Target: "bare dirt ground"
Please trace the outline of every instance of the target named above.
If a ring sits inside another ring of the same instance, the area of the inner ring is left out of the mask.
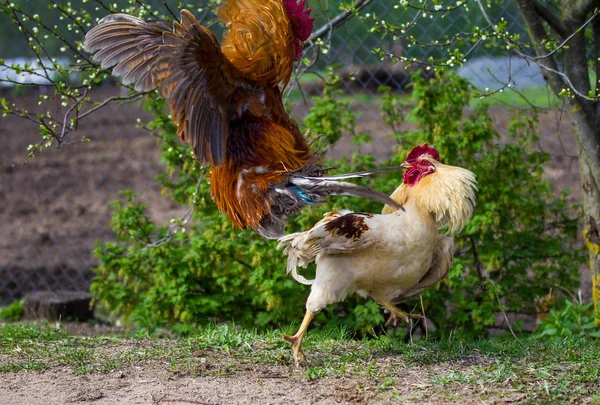
[[[458,344],[448,347],[434,343],[408,346],[401,343],[391,351],[376,343],[329,340],[309,335],[306,351],[310,368],[294,368],[288,345],[276,334],[266,338],[246,335],[239,345],[218,343],[215,336],[202,340],[137,339],[100,337],[90,338],[59,336],[50,339],[18,340],[0,343],[0,384],[0,401],[1,405],[124,404],[172,405],[201,404],[384,404],[398,403],[453,404],[559,403],[590,404],[599,399],[600,385],[597,380],[599,348],[590,343],[551,344],[542,347],[534,341],[514,342],[492,343],[494,348],[475,343]],[[22,369],[6,372],[6,368],[17,365]]]
[[[37,289],[87,289],[92,276],[91,271],[95,261],[90,252],[98,240],[110,240],[114,238],[110,225],[111,212],[109,202],[119,199],[119,190],[132,189],[142,194],[141,200],[149,205],[149,212],[156,220],[165,222],[186,210],[160,194],[160,186],[153,179],[162,169],[159,150],[155,138],[143,130],[135,128],[136,118],[146,116],[139,104],[125,106],[109,105],[88,120],[83,120],[73,139],[90,138],[91,142],[78,142],[59,150],[47,150],[27,162],[27,145],[39,142],[37,126],[18,117],[0,118],[0,171],[2,179],[0,189],[0,302],[20,297],[24,292]],[[33,111],[37,106],[38,92],[31,91],[17,99],[18,103]],[[116,93],[114,87],[101,88],[96,97],[103,99]]]
[[[396,377],[389,380],[392,389],[380,389],[381,381],[367,377],[329,376],[309,381],[303,371],[298,371],[289,366],[246,365],[240,371],[230,375],[198,376],[191,374],[175,375],[159,365],[130,367],[125,370],[104,374],[74,375],[68,367],[42,372],[13,373],[1,377],[0,394],[4,405],[54,405],[74,403],[93,403],[98,405],[129,404],[183,405],[189,404],[371,404],[411,403],[432,404],[491,404],[523,402],[525,395],[512,392],[510,382],[477,387],[464,386],[447,391],[442,385],[436,387],[431,381],[431,377],[447,375],[452,367],[452,372],[459,372],[464,368],[459,365],[408,367],[398,357],[379,358],[376,366],[393,369]],[[227,368],[222,368],[223,373],[228,374]],[[584,399],[581,403],[593,403]]]

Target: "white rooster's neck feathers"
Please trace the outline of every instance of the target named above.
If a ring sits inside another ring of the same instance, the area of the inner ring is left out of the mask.
[[[448,224],[448,233],[454,233],[460,231],[471,218],[476,202],[475,192],[477,188],[475,174],[468,170],[458,167],[442,164],[432,159],[428,158],[436,167],[436,171],[421,178],[413,187],[403,183],[394,192],[390,197],[398,203],[405,205],[413,205],[421,208],[433,214],[440,225]],[[387,214],[395,211],[392,207],[386,206],[382,214]]]

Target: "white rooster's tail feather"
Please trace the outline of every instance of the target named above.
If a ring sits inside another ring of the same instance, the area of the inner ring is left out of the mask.
[[[304,243],[306,236],[306,232],[300,232],[287,235],[280,238],[277,248],[278,249],[284,248],[284,254],[288,256],[286,274],[291,274],[292,278],[298,282],[305,285],[312,285],[315,280],[309,280],[298,273],[298,267],[305,267],[313,260],[311,260],[305,256],[304,251],[301,247]]]
[[[345,215],[353,212],[349,210],[343,210],[335,212],[330,212],[325,214],[323,219],[316,223],[312,229],[302,232],[294,233],[281,237],[278,244],[277,249],[284,248],[284,254],[288,256],[287,267],[287,274],[291,274],[293,278],[301,284],[312,285],[315,280],[309,280],[298,274],[298,267],[304,268],[308,266],[311,262],[315,261],[322,248],[318,243],[315,243],[314,234],[320,230],[324,225],[331,221]]]

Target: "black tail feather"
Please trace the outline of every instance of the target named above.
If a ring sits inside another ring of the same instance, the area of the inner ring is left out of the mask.
[[[284,235],[287,218],[298,213],[308,205],[316,204],[325,202],[327,197],[331,195],[347,195],[371,200],[400,209],[404,208],[386,194],[368,187],[338,180],[352,178],[358,178],[379,173],[403,169],[398,167],[381,168],[333,176],[322,176],[328,169],[324,168],[317,163],[304,165],[301,169],[288,173],[286,181],[270,186],[271,213],[261,219],[257,232],[262,236],[268,239],[275,239]]]

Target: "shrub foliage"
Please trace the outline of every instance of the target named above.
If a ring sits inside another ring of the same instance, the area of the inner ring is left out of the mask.
[[[565,202],[565,194],[555,197],[548,182],[542,178],[542,167],[550,157],[532,148],[537,139],[537,119],[535,114],[514,114],[506,137],[499,135],[484,103],[470,109],[472,90],[466,81],[452,74],[442,73],[428,83],[416,75],[413,96],[395,94],[382,87],[380,98],[382,117],[397,145],[393,157],[382,166],[399,164],[416,143],[429,142],[440,151],[443,162],[468,168],[477,174],[479,187],[475,216],[463,232],[455,237],[457,248],[454,265],[448,279],[423,295],[424,309],[442,336],[456,330],[475,335],[496,323],[498,311],[535,311],[535,300],[556,285],[569,289],[576,286],[581,253],[574,245],[578,210]],[[162,101],[151,94],[146,107],[157,117],[146,127],[158,135],[166,170],[158,179],[172,198],[181,203],[194,205],[189,221],[175,220],[167,226],[155,224],[146,214],[145,206],[133,192],[126,192],[123,199],[114,203],[113,228],[119,240],[99,244],[95,252],[100,262],[92,289],[99,303],[124,320],[147,330],[176,325],[183,330],[189,325],[232,320],[243,325],[258,327],[275,326],[300,320],[308,290],[285,276],[285,256],[276,249],[276,242],[264,240],[253,232],[235,230],[216,209],[210,198],[208,173],[193,160],[190,150],[178,141]],[[326,95],[316,101],[304,122],[321,134],[317,145],[333,148],[340,138],[343,127],[356,144],[381,141],[355,131],[356,116],[351,112],[350,101],[335,90],[336,77],[332,73]],[[322,324],[336,327],[340,324],[357,333],[366,334],[383,321],[384,316],[374,302],[354,297],[328,309],[319,318]],[[344,208],[376,212],[382,208],[371,202],[339,196],[323,206],[310,209],[292,220],[288,231],[307,229],[327,211]],[[345,159],[330,163],[343,172],[375,167],[375,159],[357,152]],[[402,180],[400,172],[366,180],[370,186],[391,193]],[[410,131],[401,130],[404,120],[413,123]],[[412,310],[418,301],[406,303]]]

